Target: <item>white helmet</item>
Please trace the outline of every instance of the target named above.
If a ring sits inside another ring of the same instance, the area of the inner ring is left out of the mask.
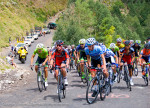
[[[71,47],[75,47],[74,43],[72,46],[71,44]]]
[[[115,43],[111,43],[110,46],[111,49],[114,49],[116,47]]]
[[[86,41],[86,42],[88,46],[93,45],[97,42],[96,41],[95,38],[88,38]]]
[[[122,40],[123,39],[119,38],[118,37],[117,42],[122,42]]]
[[[69,44],[67,48],[70,49],[71,49],[71,46]]]
[[[131,43],[134,43],[134,40],[130,40]]]
[[[85,44],[86,42],[86,40],[84,39],[80,39],[79,42],[79,44]]]
[[[38,45],[37,43],[36,49],[43,49],[44,47],[45,46],[41,43],[39,43]]]

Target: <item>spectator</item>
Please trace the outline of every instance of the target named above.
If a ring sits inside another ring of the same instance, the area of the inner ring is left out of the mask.
[[[13,60],[14,60],[14,58],[12,54],[10,52],[6,58],[7,62],[11,65],[15,67],[16,67],[16,65]]]

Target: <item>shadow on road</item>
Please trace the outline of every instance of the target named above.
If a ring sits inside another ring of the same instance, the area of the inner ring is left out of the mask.
[[[28,91],[40,92],[38,88],[34,88],[30,89],[25,90]]]
[[[74,84],[70,86],[73,87],[80,87],[81,88],[86,87],[88,86],[84,85]]]
[[[48,82],[49,85],[57,85],[57,82]]]
[[[76,82],[80,83],[82,82],[78,80],[75,80],[71,82]]]
[[[117,89],[126,91],[128,88],[125,86],[115,86],[111,88],[113,89]]]
[[[49,96],[44,96],[44,100],[48,100],[46,99],[49,98],[53,99],[53,101],[57,101],[56,100],[58,101],[58,95],[47,95]]]
[[[142,84],[134,84],[134,86],[141,87],[146,87],[146,85]]]

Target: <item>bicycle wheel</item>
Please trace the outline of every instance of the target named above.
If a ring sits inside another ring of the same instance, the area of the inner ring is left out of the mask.
[[[106,85],[105,87],[105,82],[104,78],[100,80],[100,98],[102,101],[105,100],[107,94]]]
[[[120,83],[120,80],[121,74],[119,70],[120,69],[116,69],[117,75],[117,82]]]
[[[87,68],[84,64],[84,70],[85,78],[82,79],[81,77],[81,79],[83,83],[87,83],[88,81],[88,77]]]
[[[38,87],[40,92],[42,92],[43,88],[43,80],[41,79],[43,79],[41,75],[40,76],[40,72],[38,72],[37,75],[37,81]]]
[[[44,90],[45,90],[46,92],[47,88],[45,85],[45,79],[42,74],[41,78],[42,76],[42,81]]]
[[[67,97],[66,96],[66,87],[63,82],[63,98]]]
[[[128,88],[129,88],[131,92],[131,86],[130,81],[129,72],[126,66],[125,65],[125,69],[124,72],[125,70],[124,75],[127,87]]]
[[[96,77],[94,77],[90,82],[87,88],[86,95],[86,97],[87,103],[91,104],[94,103],[97,98],[97,97],[99,93],[99,86],[98,81]]]
[[[147,73],[144,77],[144,81],[146,86],[148,86],[148,77]]]
[[[61,103],[62,96],[63,94],[62,87],[63,87],[62,82],[62,76],[60,75],[58,75],[58,87],[57,85],[58,91],[58,98]]]
[[[135,63],[134,74],[136,77],[138,74],[138,72],[137,63]]]

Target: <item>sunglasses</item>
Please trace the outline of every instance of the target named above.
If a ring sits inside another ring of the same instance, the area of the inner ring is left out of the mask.
[[[81,44],[79,45],[83,45],[85,44]]]
[[[124,45],[127,46],[131,46],[129,45]]]

